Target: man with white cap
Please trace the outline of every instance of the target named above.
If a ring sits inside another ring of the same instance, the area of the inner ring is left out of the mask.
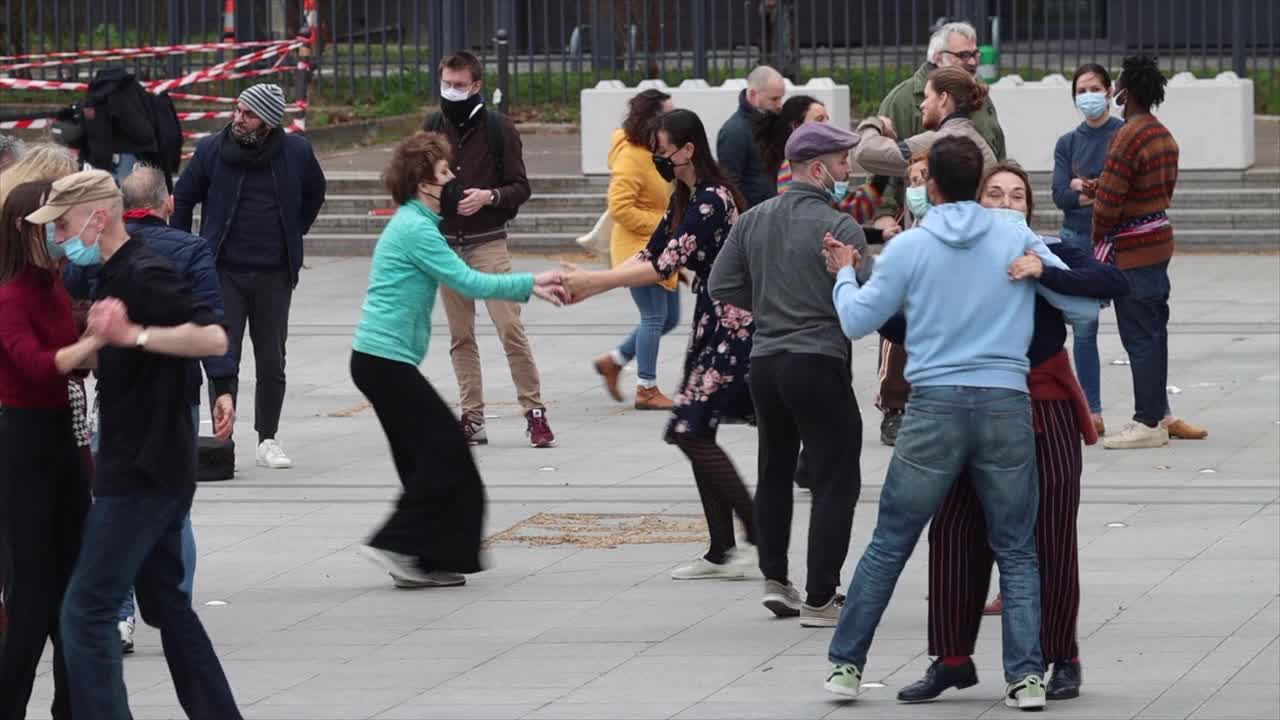
[[[849,151],[860,139],[851,132],[825,123],[806,123],[794,132],[784,148],[795,177],[788,191],[753,208],[735,224],[713,268],[708,289],[714,299],[752,311],[755,321],[750,383],[758,424],[758,476],[755,500],[760,567],[766,581],[763,605],[780,617],[799,617],[805,627],[834,627],[844,598],[838,595],[840,569],[847,555],[854,509],[860,490],[861,418],[851,384],[850,345],[843,336],[831,297],[834,281],[821,256],[825,235],[866,252],[865,234],[850,216],[831,207],[848,192]],[[809,526],[806,601],[789,582],[787,559],[792,513],[792,490],[798,455],[803,443],[813,496]]]
[[[232,359],[239,365],[246,323],[255,349],[256,379],[254,411],[258,465],[274,469],[291,468],[292,462],[276,439],[286,389],[285,352],[291,299],[303,261],[303,241],[325,200],[325,177],[306,138],[285,132],[281,127],[286,106],[283,91],[275,84],[259,84],[244,90],[237,102],[232,121],[223,131],[201,140],[174,190],[175,205],[171,225],[191,232],[194,205],[201,205],[200,235],[208,241],[217,263]],[[238,400],[238,382],[230,389],[233,401]]]
[[[108,343],[98,354],[97,381],[101,433],[93,483],[94,502],[86,520],[80,556],[63,601],[61,620],[62,642],[74,716],[116,720],[130,717],[122,673],[122,652],[115,615],[133,586],[145,621],[161,630],[166,657],[180,701],[190,717],[240,718],[225,676],[208,637],[183,589],[182,530],[195,490],[195,429],[188,396],[194,389],[188,370],[190,360],[225,353],[228,338],[210,308],[195,299],[189,285],[167,260],[128,235],[124,222],[122,196],[110,174],[99,169],[75,173],[54,183],[46,204],[25,219],[34,225],[54,224],[55,240],[76,264],[102,263],[95,292],[98,299],[89,314],[88,332]]]

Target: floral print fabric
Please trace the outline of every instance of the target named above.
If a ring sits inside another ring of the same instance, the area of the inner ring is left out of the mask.
[[[713,300],[707,289],[707,280],[714,262],[739,214],[731,193],[723,185],[701,184],[694,189],[684,218],[674,233],[670,232],[671,206],[639,258],[650,262],[665,279],[685,267],[695,275],[692,287],[696,299],[682,382],[673,400],[675,405],[665,435],[669,443],[682,434],[712,434],[721,423],[754,423],[754,413],[748,386],[749,359],[754,329],[752,315],[745,310]]]

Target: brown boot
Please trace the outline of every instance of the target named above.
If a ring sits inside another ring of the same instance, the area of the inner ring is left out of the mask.
[[[607,353],[596,359],[593,364],[595,371],[603,378],[606,391],[616,402],[623,402],[623,396],[618,387],[618,383],[622,368],[614,359],[611,353]]]
[[[1105,423],[1103,417],[1100,415],[1093,415],[1092,420],[1096,433],[1100,437],[1105,436]]]
[[[1193,425],[1181,419],[1175,419],[1166,424],[1170,439],[1198,440],[1205,439],[1208,435],[1208,431]]]
[[[670,410],[674,404],[672,400],[667,397],[656,386],[651,388],[637,387],[634,407],[638,410]]]

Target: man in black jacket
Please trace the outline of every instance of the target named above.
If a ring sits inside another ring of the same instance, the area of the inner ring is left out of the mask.
[[[455,179],[442,189],[442,221],[440,229],[450,246],[469,267],[481,272],[502,273],[511,271],[507,224],[531,194],[523,160],[521,137],[511,121],[502,114],[488,111],[482,102],[483,68],[478,59],[468,52],[457,52],[446,57],[439,67],[442,84],[441,113],[429,116],[424,125],[425,130],[443,133],[452,145]],[[470,445],[487,444],[480,354],[475,334],[476,302],[442,285],[440,293],[448,321],[451,339],[450,353],[460,392],[461,425]],[[518,400],[525,416],[530,446],[537,448],[551,447],[556,443],[541,396],[540,375],[520,316],[521,304],[489,299],[484,302],[505,351]]]
[[[774,68],[762,65],[754,69],[747,77],[748,87],[739,95],[739,108],[720,129],[717,139],[717,158],[720,165],[731,177],[748,201],[749,207],[753,207],[775,196],[777,180],[766,172],[758,149],[753,138],[753,128],[757,118],[763,113],[775,113],[780,111],[785,93],[784,77]]]
[[[300,136],[286,134],[281,127],[286,104],[282,90],[272,83],[249,87],[239,98],[231,124],[220,133],[203,139],[175,188],[173,226],[190,232],[194,206],[202,205],[200,234],[210,245],[217,263],[231,354],[238,366],[246,323],[251,334],[256,361],[255,428],[258,434],[257,465],[275,469],[291,467],[292,462],[276,440],[285,391],[285,347],[291,298],[303,260],[303,237],[309,230],[325,199],[325,176],[308,142]],[[238,396],[238,383],[231,388],[233,400]]]

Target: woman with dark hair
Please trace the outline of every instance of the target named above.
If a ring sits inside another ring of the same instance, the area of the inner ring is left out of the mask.
[[[1125,58],[1114,101],[1122,108],[1125,123],[1112,137],[1096,187],[1091,236],[1096,255],[1120,268],[1129,280],[1133,293],[1115,304],[1118,331],[1129,358],[1134,390],[1134,416],[1117,435],[1107,436],[1103,446],[1108,449],[1161,448],[1172,438],[1203,439],[1209,433],[1171,415],[1167,394],[1168,364],[1169,281],[1168,268],[1174,248],[1174,234],[1167,213],[1177,180],[1179,148],[1170,131],[1150,112],[1164,101],[1167,80],[1153,57],[1140,55]]]
[[[1076,521],[1079,506],[1083,443],[1092,445],[1098,441],[1089,410],[1065,352],[1066,326],[1063,313],[1037,295],[1032,339],[1027,353],[1031,368],[1028,378],[1040,489],[1035,534],[1041,584],[1041,646],[1045,664],[1054,666],[1046,691],[1050,701],[1077,697],[1082,678],[1076,634],[1080,597]],[[983,509],[973,485],[963,476],[956,481],[929,525],[929,654],[936,657],[923,679],[899,692],[899,701],[926,702],[950,687],[967,688],[978,682],[972,657],[980,625],[993,562]],[[1032,255],[1018,259],[1011,270],[1064,294],[1111,300],[1128,292],[1126,280],[1118,270],[1095,260],[1087,250],[1046,237],[1048,247],[1068,265],[1068,271],[1049,267]],[[1033,196],[1028,175],[1019,165],[1007,160],[986,171],[979,186],[978,201],[1007,221],[1026,227],[1033,214]]]
[[[793,131],[803,124],[811,122],[830,123],[831,118],[824,104],[812,96],[800,95],[788,99],[784,104],[780,113],[768,113],[760,115],[756,122],[753,135],[764,162],[766,172],[775,172],[777,180],[777,189],[779,194],[785,193],[794,179],[790,162],[785,157],[785,146]],[[869,223],[879,203],[884,187],[882,178],[878,178],[879,186],[873,181],[856,188],[847,189],[841,198],[832,202],[833,208],[850,215],[860,224]]]
[[[450,143],[443,134],[420,131],[401,142],[395,149],[382,178],[398,208],[376,243],[364,302],[354,338],[350,366],[353,381],[372,406],[385,433],[403,490],[391,516],[360,551],[389,574],[397,587],[412,588],[464,585],[466,574],[481,571],[480,551],[485,505],[485,490],[458,418],[417,368],[427,352],[431,331],[431,316],[438,288],[446,286],[467,297],[527,302],[532,295],[558,305],[564,297],[559,272],[486,274],[472,269],[449,247],[439,229],[442,218],[458,211],[456,204],[442,203],[445,185],[452,180]]]
[[[1052,188],[1052,197],[1055,205],[1063,211],[1063,226],[1059,234],[1063,242],[1090,252],[1093,206],[1098,177],[1102,170],[1108,142],[1124,123],[1110,114],[1112,91],[1111,79],[1107,69],[1095,63],[1085,63],[1077,69],[1072,80],[1072,95],[1075,107],[1083,114],[1084,120],[1077,128],[1061,136],[1056,143]],[[1076,371],[1089,403],[1093,423],[1099,435],[1106,434],[1101,411],[1100,386],[1100,361],[1097,346],[1097,325],[1078,327],[1073,333],[1073,349]]]
[[[614,132],[609,158],[611,177],[608,193],[608,212],[614,223],[611,239],[611,267],[618,267],[644,248],[662,218],[671,190],[671,183],[660,176],[653,163],[649,144],[654,124],[659,116],[672,109],[671,95],[656,89],[646,89],[632,98],[622,128]],[[634,358],[637,362],[637,383],[634,406],[638,410],[669,410],[673,403],[660,390],[657,383],[657,360],[661,339],[679,323],[680,311],[677,276],[673,275],[649,285],[629,289],[642,321],[617,347],[594,361],[594,369],[603,378],[606,390],[615,401],[622,402],[624,397],[618,387],[621,370]]]
[[[748,383],[749,359],[754,328],[751,313],[711,299],[706,279],[745,201],[714,159],[701,121],[693,111],[676,110],[659,117],[654,135],[652,162],[663,177],[677,181],[668,209],[644,250],[612,270],[585,272],[571,266],[564,283],[575,303],[612,288],[650,285],[687,267],[695,276],[692,287],[696,300],[683,377],[665,433],[665,441],[676,445],[690,460],[708,524],[711,545],[707,553],[671,572],[674,579],[740,579],[756,566],[754,522],[751,497],[731,460],[715,440],[720,424],[755,421]],[[748,548],[737,547],[734,520],[735,513],[744,526]]]
[[[69,719],[71,711],[59,624],[62,601],[79,552],[90,496],[90,472],[81,449],[87,442],[83,391],[73,403],[69,382],[76,369],[92,365],[103,342],[95,337],[80,338],[72,314],[71,301],[58,272],[63,247],[54,241],[51,227],[29,223],[24,218],[42,207],[52,185],[49,181],[18,184],[8,194],[0,214],[0,367],[0,530],[11,550],[6,603],[10,625],[0,658],[0,718],[24,718],[41,654],[48,639],[54,643],[54,694],[52,717]]]
[[[824,104],[809,95],[798,95],[785,100],[779,113],[763,113],[756,118],[753,130],[753,138],[761,156],[766,174],[773,173],[777,175],[778,190],[782,192],[791,180],[790,166],[785,157],[785,146],[794,129],[807,122],[830,122],[830,116]]]

